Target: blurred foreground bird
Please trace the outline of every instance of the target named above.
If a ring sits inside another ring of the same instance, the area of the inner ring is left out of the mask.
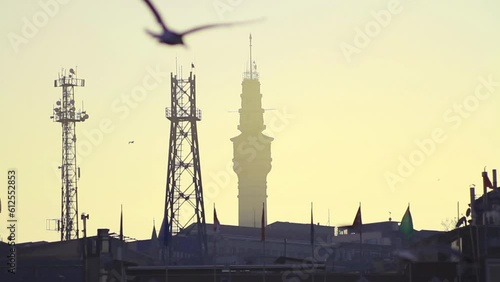
[[[146,30],[147,33],[156,38],[157,38],[160,43],[171,45],[185,45],[183,38],[185,35],[201,30],[216,27],[230,26],[240,24],[248,23],[257,21],[259,20],[253,20],[241,22],[226,23],[210,24],[197,27],[188,30],[183,32],[178,33],[168,29],[162,18],[157,10],[153,5],[150,0],[144,0],[153,13],[157,21],[162,27],[162,33],[157,34],[150,31]]]
[[[419,246],[418,248],[410,249],[398,249],[393,252],[394,256],[399,258],[403,260],[414,262],[424,262],[426,257],[433,256],[439,254],[448,258],[452,261],[458,261],[473,262],[473,259],[468,257],[461,253],[457,250],[453,249],[448,245],[443,243],[437,243],[427,246]]]

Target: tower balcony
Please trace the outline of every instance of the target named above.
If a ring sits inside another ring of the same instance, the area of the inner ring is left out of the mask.
[[[85,80],[83,79],[79,79],[70,75],[69,76],[65,76],[61,77],[56,80],[54,80],[54,87],[58,87],[77,86],[84,87],[85,85]]]
[[[243,79],[246,80],[259,80],[259,73],[255,71],[245,71],[243,74]]]
[[[174,108],[168,107],[165,110],[165,116],[170,120],[189,120],[193,119],[197,121],[200,121],[202,116],[201,110],[197,107],[195,111],[190,110],[189,108],[179,107]]]

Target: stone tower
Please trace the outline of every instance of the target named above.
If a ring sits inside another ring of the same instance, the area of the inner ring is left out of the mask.
[[[241,104],[239,111],[240,118],[238,128],[241,134],[231,139],[233,143],[233,168],[238,177],[238,210],[239,226],[256,227],[260,225],[262,206],[264,204],[266,215],[265,222],[267,222],[267,175],[271,169],[271,143],[274,139],[261,133],[265,128],[263,117],[264,110],[262,106],[259,77],[256,64],[252,59],[252,37],[250,34],[250,63],[247,71],[244,72],[242,85]]]

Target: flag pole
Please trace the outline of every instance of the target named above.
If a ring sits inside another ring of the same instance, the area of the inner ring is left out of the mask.
[[[412,235],[408,236],[408,245],[407,245],[409,249],[411,242],[412,236],[410,236]],[[408,212],[410,212],[410,202],[408,202]],[[412,222],[412,227],[411,227],[413,230],[413,219]]]
[[[215,203],[213,204],[214,210],[214,220],[213,218],[214,226],[214,234],[213,232],[214,240],[214,246],[213,261],[213,265],[214,269],[213,270],[213,274],[214,282],[216,282],[216,249],[217,251],[216,244],[217,239],[216,236],[216,228],[215,223],[216,225],[215,218]]]
[[[460,227],[456,228],[458,229],[458,239],[459,251],[460,255],[462,253],[461,242],[460,231]],[[460,219],[460,203],[461,202],[457,201],[457,223]],[[466,221],[465,224],[467,224]]]
[[[458,242],[459,254],[462,255],[462,239],[460,233],[460,226],[457,227],[458,237]],[[458,282],[461,282],[461,273],[460,275],[462,265],[460,264],[461,263],[457,264],[457,272]],[[460,203],[461,202],[457,201],[457,223],[459,222],[460,218]],[[467,224],[465,221],[465,225]]]
[[[483,223],[484,241],[482,249],[483,251],[483,256],[486,258],[488,250],[487,248],[487,244],[488,240],[487,235],[488,224],[487,223],[486,212],[488,209],[488,193],[487,189],[490,183],[487,171],[483,171],[482,173],[483,181],[483,215],[482,213]],[[485,180],[488,179],[487,181]]]
[[[362,260],[362,258],[363,245],[362,242],[362,220],[361,222],[359,231],[360,237],[360,264]],[[361,211],[361,202],[359,202],[359,208]]]
[[[120,236],[119,234],[120,242],[120,268],[121,276],[120,281],[123,282],[124,282],[125,275],[124,268],[123,259],[124,261],[124,242],[123,223],[123,205],[121,205],[120,222]]]
[[[312,282],[314,282],[314,271],[315,267],[314,248],[314,229],[313,210],[313,202],[311,202],[311,231],[310,229],[311,235],[310,233],[311,239],[310,237],[311,243],[311,248],[312,266],[313,264],[312,271]]]
[[[266,280],[266,273],[265,275],[266,269],[266,245],[265,240],[264,238],[263,245],[263,255],[264,253],[263,258],[263,281],[265,282]]]
[[[477,224],[476,220],[477,220],[475,209],[475,185],[473,184],[469,186],[470,194],[470,210],[471,222],[469,226],[469,230],[470,240],[472,248],[471,247],[473,259],[474,264],[476,265],[479,263],[478,256],[479,248],[478,241],[478,237],[479,235],[477,229]],[[475,271],[476,281],[478,281],[479,274],[479,270],[476,266]],[[476,235],[474,239],[473,229],[475,229],[475,230]]]
[[[265,275],[266,269],[266,248],[265,229],[265,205],[263,201],[262,205],[262,209],[261,228],[261,239],[263,242],[263,281],[265,282],[266,280],[266,273]]]
[[[165,266],[165,281],[168,282],[169,280],[169,266],[171,258],[171,252],[170,245],[168,241],[170,238],[170,228],[168,223],[169,221],[168,216],[167,209],[165,209],[164,214],[164,218],[162,223],[162,227],[160,229],[160,233],[162,236],[161,240],[162,244],[163,259]]]
[[[359,265],[361,268],[362,255],[362,217],[361,206],[361,202],[359,202],[359,205],[355,218],[351,227],[351,230],[357,233],[359,233]],[[360,270],[360,275],[361,273],[361,269]]]

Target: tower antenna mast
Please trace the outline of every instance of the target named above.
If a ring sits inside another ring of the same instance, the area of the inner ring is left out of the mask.
[[[253,79],[253,69],[252,52],[252,36],[250,32],[249,38],[249,42],[250,64],[249,66],[250,70],[250,79]]]
[[[62,87],[62,98],[56,102],[51,118],[55,122],[61,123],[62,129],[62,162],[59,168],[61,171],[61,217],[57,224],[61,237],[61,241],[75,239],[79,239],[78,219],[78,181],[80,177],[80,169],[77,165],[76,140],[77,140],[75,130],[77,122],[83,122],[90,116],[84,111],[75,109],[74,90],[75,87],[85,87],[85,79],[77,79],[75,70],[70,68],[68,74],[64,69],[54,82],[54,87]]]

